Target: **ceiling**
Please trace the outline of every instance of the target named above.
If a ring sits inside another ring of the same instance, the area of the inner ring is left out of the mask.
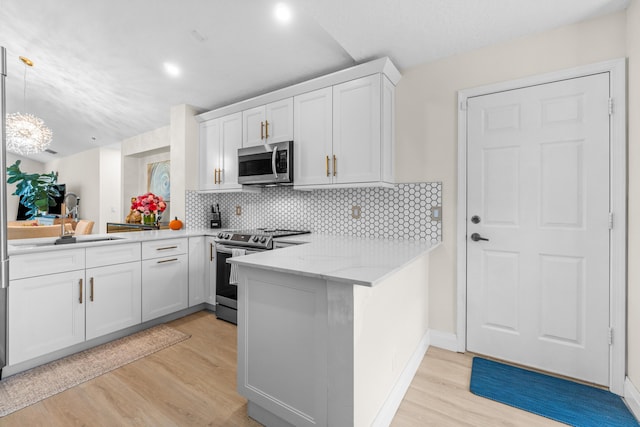
[[[0,0],[0,44],[8,49],[7,112],[28,112],[41,117],[54,133],[51,148],[59,154],[34,154],[31,159],[43,162],[100,146],[113,144],[128,138],[169,124],[170,106],[186,103],[205,111],[375,58],[388,55],[401,71],[413,66],[512,38],[543,31],[625,9],[629,0],[281,0],[291,8],[292,18],[288,25],[277,22],[273,12],[277,0],[122,0],[96,1],[74,0]],[[182,69],[178,77],[170,77],[162,67],[167,61]],[[34,67],[26,69],[18,56],[26,56],[34,62]]]

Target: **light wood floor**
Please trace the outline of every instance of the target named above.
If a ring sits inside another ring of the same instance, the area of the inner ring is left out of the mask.
[[[174,327],[193,336],[189,339],[21,410],[0,419],[0,426],[217,426],[225,427],[260,426],[246,416],[246,401],[236,393],[236,327],[218,319],[211,313],[203,311],[169,323]],[[393,427],[416,426],[541,426],[562,425],[537,416],[472,395],[468,390],[471,362],[471,356],[459,354],[433,348],[428,351],[393,422]]]

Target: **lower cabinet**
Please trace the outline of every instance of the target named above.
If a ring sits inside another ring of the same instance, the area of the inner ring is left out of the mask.
[[[161,258],[142,260],[142,322],[147,321],[188,307],[188,254],[182,254]]]
[[[141,278],[140,261],[87,269],[86,274],[86,340],[91,339],[141,323]]]
[[[11,281],[8,290],[8,362],[12,365],[85,341],[85,307],[87,302],[84,282],[85,270],[81,270],[20,279]]]

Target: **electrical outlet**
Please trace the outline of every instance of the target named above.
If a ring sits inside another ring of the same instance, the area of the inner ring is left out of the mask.
[[[437,222],[441,222],[442,220],[442,208],[441,206],[431,207],[431,221]]]
[[[356,219],[360,219],[361,217],[361,207],[356,205],[353,205],[352,207],[351,214],[352,218]]]
[[[236,216],[238,216],[242,215],[242,210],[241,206],[236,206],[236,210],[235,212]]]

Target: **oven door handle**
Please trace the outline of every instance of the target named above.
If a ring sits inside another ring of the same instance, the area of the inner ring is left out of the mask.
[[[273,174],[275,179],[278,179],[278,176],[276,168],[276,161],[277,151],[277,146],[275,146],[273,147],[272,158],[272,168]]]
[[[217,244],[216,247],[216,252],[219,253],[228,254],[232,254],[232,248],[230,247]],[[243,248],[241,249],[245,249],[246,255],[262,252],[262,250],[254,249],[249,249]]]

